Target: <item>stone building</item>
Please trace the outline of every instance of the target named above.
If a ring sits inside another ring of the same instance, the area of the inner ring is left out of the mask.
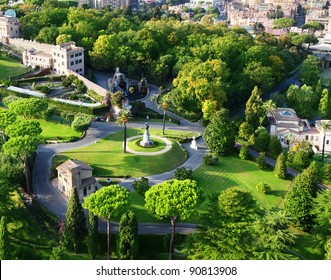
[[[9,16],[4,16],[0,15],[0,39],[5,38],[18,38],[19,36],[19,22],[18,18]]]
[[[70,197],[73,187],[77,188],[79,200],[82,201],[86,197],[98,189],[98,184],[96,180],[92,174],[93,168],[87,164],[81,161],[75,160],[68,160],[56,168],[58,172],[58,190],[64,194],[68,198]]]

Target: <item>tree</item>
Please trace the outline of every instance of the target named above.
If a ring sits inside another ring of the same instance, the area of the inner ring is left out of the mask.
[[[212,153],[219,154],[228,154],[232,152],[234,148],[235,140],[235,132],[234,127],[229,116],[229,111],[223,108],[217,111],[206,128],[204,132],[204,138],[206,142],[208,147]]]
[[[75,251],[73,252],[78,253],[82,251],[82,247],[85,235],[86,235],[86,219],[80,202],[79,201],[77,189],[76,187],[73,187],[68,204],[66,215],[65,224],[63,232],[63,239],[65,248],[70,251]]]
[[[170,99],[166,96],[164,96],[161,101],[160,107],[163,111],[163,120],[162,133],[164,136],[165,126],[166,114],[166,110],[167,110],[170,104]]]
[[[260,152],[258,157],[257,158],[257,163],[259,168],[262,169],[266,169],[266,163],[265,161],[266,157],[265,152]]]
[[[83,114],[76,114],[71,124],[72,129],[78,132],[84,133],[89,127],[91,123],[91,118],[89,115]]]
[[[33,154],[36,150],[38,142],[38,138],[28,135],[23,135],[25,136],[20,136],[11,138],[3,145],[3,149],[6,154],[9,154],[20,157],[23,160],[24,164],[24,171],[26,182],[26,191],[30,193],[32,193],[32,191],[30,181],[29,162],[28,160],[29,156]]]
[[[260,149],[260,150],[265,151],[267,150],[270,140],[270,135],[267,130],[267,129],[263,127],[259,127],[255,132],[255,136],[254,145]]]
[[[147,190],[150,188],[149,183],[149,179],[145,177],[141,177],[141,179],[139,180],[134,180],[132,184],[133,189],[140,194],[144,196]]]
[[[50,256],[50,260],[64,260],[66,256],[66,251],[64,247],[65,246],[60,245],[58,246],[56,246],[52,248],[52,252]]]
[[[314,155],[314,151],[313,151],[311,143],[305,140],[303,140],[294,144],[290,149],[288,155],[288,160],[293,163],[300,167],[304,168],[308,167]]]
[[[286,179],[287,175],[286,157],[285,157],[284,153],[281,153],[277,158],[277,159],[274,171],[276,177],[280,179]]]
[[[134,259],[138,252],[138,225],[136,217],[132,210],[125,212],[121,217],[119,227],[118,244],[117,248],[119,257],[120,259],[125,260]]]
[[[282,147],[280,142],[277,136],[275,135],[271,136],[270,137],[270,138],[268,146],[268,152],[272,155],[276,157],[282,152]]]
[[[119,113],[117,119],[116,118],[116,123],[124,127],[124,133],[123,140],[124,138],[124,143],[123,148],[125,154],[126,152],[126,130],[127,126],[126,126],[128,122],[132,119],[132,115],[130,110],[124,109],[122,109]]]
[[[98,217],[95,215],[90,211],[88,213],[88,229],[87,244],[88,252],[92,260],[93,260],[96,258],[98,247]]]
[[[199,196],[199,190],[196,181],[190,180],[178,180],[174,179],[165,181],[162,183],[152,186],[145,194],[145,207],[158,219],[163,219],[167,218],[171,221],[172,231],[169,249],[169,259],[173,259],[174,241],[176,222],[179,220],[184,220],[192,214],[198,202]]]
[[[322,121],[324,120],[320,121],[320,126],[323,133],[323,137],[322,152],[322,162],[324,161],[325,145],[326,139],[325,141],[326,135],[326,133],[329,131],[331,131],[331,121]]]
[[[121,109],[122,107],[122,103],[124,99],[124,96],[122,92],[118,91],[116,91],[113,95],[112,93],[111,100],[111,104],[114,106],[116,106]]]
[[[314,184],[312,183],[310,179],[307,175],[302,173],[298,175],[294,179],[292,188],[287,192],[285,199],[285,210],[292,216],[294,220],[294,224],[299,228],[304,230],[308,230],[312,227],[313,223],[313,216],[312,212],[314,201],[312,193],[314,192],[315,188]]]
[[[41,127],[39,122],[34,120],[25,120],[17,122],[16,122],[11,125],[8,126],[6,130],[6,134],[10,137],[15,137],[27,135],[34,137],[38,137],[38,136],[42,131]]]
[[[330,246],[331,232],[331,190],[326,190],[319,193],[315,201],[312,213],[315,215],[313,232],[316,238],[317,243],[316,245],[321,248],[328,252],[330,259],[330,248],[327,249],[326,246]]]
[[[247,145],[242,145],[242,147],[241,147],[239,155],[240,159],[245,160],[249,159],[248,158],[248,149]]]
[[[275,76],[274,72],[272,68],[268,66],[263,66],[261,62],[256,61],[252,61],[247,64],[243,70],[244,75],[248,78],[249,83],[250,87],[249,88],[257,87],[261,89],[261,91],[265,93],[267,91],[275,84]]]
[[[290,253],[291,245],[295,243],[295,235],[289,230],[292,220],[285,211],[270,211],[262,218],[257,220],[254,226],[254,231],[256,243],[256,252],[254,252],[254,258],[262,260],[287,260],[293,258]]]
[[[176,169],[174,175],[174,179],[180,180],[193,179],[192,176],[192,170],[190,169],[188,169],[184,167],[180,167]]]
[[[7,225],[6,221],[5,216],[2,216],[0,222],[0,260],[8,260],[9,258],[10,251],[9,244],[10,241],[9,241]]]
[[[94,193],[85,198],[84,202],[82,206],[90,211],[95,215],[107,219],[107,258],[109,261],[110,257],[110,219],[120,216],[123,211],[129,206],[130,202],[130,198],[129,191],[124,187],[117,185],[113,185],[101,188]]]
[[[304,61],[302,65],[301,70],[299,76],[300,81],[305,84],[309,86],[315,86],[320,78],[321,69],[320,64],[320,60],[316,57],[313,55],[308,55],[306,59]]]
[[[207,121],[209,121],[213,115],[217,110],[217,102],[213,100],[208,100],[210,99],[206,100],[205,100],[202,105],[203,118]]]
[[[318,110],[321,115],[322,118],[329,119],[331,118],[331,98],[328,90],[326,89],[325,88],[322,92],[322,93],[319,104]]]
[[[4,135],[2,136],[4,137],[6,133],[6,129],[9,125],[13,124],[16,120],[16,114],[7,110],[0,110],[0,134]]]
[[[301,28],[303,30],[308,30],[311,35],[314,35],[315,32],[319,30],[323,30],[324,29],[324,25],[319,22],[315,21],[313,21],[302,25]]]
[[[262,126],[263,122],[267,115],[271,110],[275,110],[277,108],[276,103],[272,100],[270,99],[264,102],[263,103],[261,107],[262,107],[262,111],[263,111],[259,126]]]
[[[246,260],[252,258],[252,254],[256,246],[253,242],[254,238],[252,227],[252,223],[259,217],[260,209],[256,202],[250,193],[242,190],[238,187],[231,187],[221,192],[220,194],[214,193],[209,197],[209,202],[207,212],[203,217],[202,221],[202,225],[199,229],[199,231],[189,238],[185,250],[188,259],[214,259],[235,260]]]
[[[48,107],[48,103],[44,100],[39,98],[24,98],[19,100],[12,102],[8,105],[9,110],[27,119],[36,118],[41,118]]]
[[[255,86],[252,92],[250,97],[246,103],[246,107],[245,114],[246,122],[253,127],[254,130],[258,128],[260,117],[261,117],[263,113],[262,106],[263,102],[261,96],[261,91]]]
[[[288,18],[278,18],[273,21],[273,28],[278,28],[283,29],[287,34],[289,31],[291,26],[294,26],[296,22],[294,19]]]
[[[243,122],[242,122],[239,128],[239,137],[245,140],[248,140],[250,137],[254,132],[254,130],[252,126],[246,121],[245,121]]]

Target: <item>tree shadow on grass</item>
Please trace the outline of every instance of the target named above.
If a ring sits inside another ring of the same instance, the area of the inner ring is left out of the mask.
[[[271,191],[267,194],[276,196],[280,197],[285,198],[285,196],[287,192],[286,190],[273,190]]]

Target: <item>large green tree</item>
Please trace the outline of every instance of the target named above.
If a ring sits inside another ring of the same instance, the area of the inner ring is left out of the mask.
[[[320,98],[318,110],[321,115],[322,118],[327,119],[331,119],[331,97],[328,90],[326,89],[325,88],[322,92],[321,98]]]
[[[245,114],[246,121],[254,130],[258,128],[260,122],[260,118],[264,115],[262,104],[263,106],[263,102],[261,96],[262,94],[258,87],[255,86],[252,92],[250,97],[246,103],[246,107]]]
[[[88,252],[92,260],[93,260],[96,258],[98,247],[98,217],[95,215],[90,211],[88,211],[88,229],[87,244]]]
[[[8,105],[10,111],[11,111],[22,117],[27,119],[36,118],[41,118],[48,107],[48,105],[47,101],[39,98],[24,98],[19,100],[12,102]]]
[[[135,258],[138,252],[138,225],[136,217],[133,211],[129,210],[121,216],[119,227],[119,232],[117,246],[117,252],[120,259],[131,260]]]
[[[84,243],[84,239],[86,235],[86,220],[84,212],[80,202],[79,201],[78,192],[76,187],[74,187],[71,192],[70,199],[69,199],[64,228],[63,233],[63,240],[65,248],[70,251],[77,253],[81,252]]]
[[[8,260],[9,258],[10,251],[9,244],[10,241],[9,241],[7,225],[5,216],[2,216],[0,222],[0,260]]]
[[[196,181],[190,180],[178,180],[174,179],[165,181],[162,183],[152,186],[145,194],[145,206],[153,216],[154,216],[158,219],[170,219],[172,230],[169,251],[169,259],[173,259],[174,245],[174,240],[176,223],[179,219],[183,221],[189,217],[194,211],[199,199],[199,190]]]
[[[124,187],[117,185],[113,185],[101,188],[91,195],[84,200],[83,207],[91,211],[94,215],[99,216],[107,220],[107,259],[109,260],[111,256],[110,253],[110,226],[111,218],[114,218],[120,216],[130,204],[130,198],[129,191]]]
[[[320,75],[322,71],[320,65],[320,61],[316,56],[312,55],[308,55],[306,59],[304,61],[301,67],[301,70],[299,76],[300,81],[309,86],[315,86],[320,78]]]
[[[234,126],[229,116],[229,110],[222,108],[214,114],[204,132],[204,138],[208,147],[213,153],[220,154],[228,154],[232,152],[234,148],[235,140],[235,131]]]
[[[285,157],[284,153],[282,153],[278,155],[274,171],[276,177],[282,179],[286,179],[287,175],[286,157]]]

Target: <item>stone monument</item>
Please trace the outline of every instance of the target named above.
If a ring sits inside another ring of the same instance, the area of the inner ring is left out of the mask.
[[[198,150],[198,147],[196,141],[196,137],[194,136],[193,135],[192,140],[190,145],[190,149],[191,148],[195,150]]]
[[[143,139],[139,144],[144,147],[153,147],[154,145],[153,141],[150,138],[149,129],[149,125],[147,121],[146,124],[145,122],[146,127],[143,137]]]

